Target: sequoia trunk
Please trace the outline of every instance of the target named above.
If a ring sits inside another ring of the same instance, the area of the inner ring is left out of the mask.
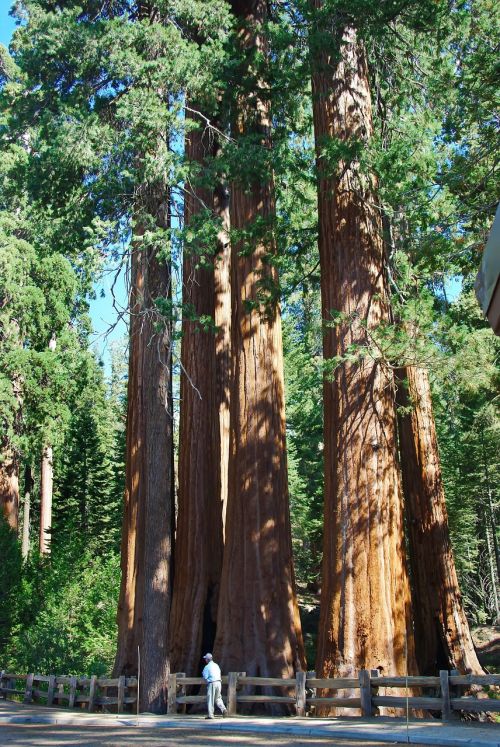
[[[211,650],[214,642],[219,585],[222,562],[222,506],[220,498],[220,447],[219,412],[216,387],[216,339],[212,330],[203,330],[199,322],[185,313],[182,328],[182,349],[178,513],[175,556],[175,574],[171,620],[171,658],[174,671],[182,671],[192,676],[198,674],[203,651]],[[206,264],[214,257],[201,257],[194,247],[185,246],[183,264],[183,305],[199,317],[215,317],[214,270]],[[189,160],[202,164],[209,153],[211,135],[206,128],[187,133],[186,154]],[[186,192],[184,218],[187,227],[203,207],[211,205],[212,195],[208,190],[191,186],[192,192]],[[207,246],[199,249],[206,252]]]
[[[231,275],[233,292],[231,337],[234,375],[230,409],[231,434],[225,545],[215,649],[225,671],[245,670],[249,675],[288,677],[305,665],[300,622],[295,594],[288,497],[285,433],[281,325],[279,311],[275,304],[263,304],[262,288],[277,283],[276,272],[269,260],[275,250],[271,226],[274,215],[274,204],[271,177],[263,180],[254,178],[250,184],[233,183],[231,193],[231,229],[237,231],[259,228],[259,234],[233,246]],[[263,82],[256,80],[255,102],[253,106],[239,97],[236,137],[252,132],[261,135],[261,148],[270,148],[269,130],[270,118],[268,94],[262,90]],[[240,42],[244,51],[265,53],[262,25],[266,14],[266,1],[232,3],[240,25]],[[266,226],[266,236],[261,235],[260,225]]]
[[[159,256],[158,247],[142,241],[145,231],[145,225],[138,225],[135,230],[131,258],[130,337],[126,452],[126,475],[125,504],[122,537],[122,576],[118,609],[118,647],[114,670],[116,675],[135,675],[138,671],[138,649],[140,649],[140,709],[160,713],[166,708],[166,689],[169,670],[168,641],[168,623],[171,593],[171,563],[173,524],[173,465],[172,461],[173,425],[170,407],[171,385],[171,322],[160,314],[155,301],[169,298],[172,289],[168,259]],[[147,213],[161,229],[168,227],[168,192],[160,196],[147,196]]]
[[[406,383],[398,388],[398,398],[405,409],[399,417],[402,473],[409,532],[415,632],[415,649],[420,672],[424,675],[435,675],[441,669],[456,669],[463,674],[482,674],[483,672],[476,655],[468,623],[464,612],[449,534],[448,521],[440,464],[428,373],[424,368],[409,366],[401,372]]]
[[[221,227],[218,238],[218,253],[214,269],[215,293],[215,323],[217,328],[216,339],[216,374],[219,427],[220,459],[220,498],[222,506],[222,519],[224,532],[227,503],[228,489],[228,473],[230,438],[230,405],[231,383],[231,248],[229,236],[230,225],[229,196],[227,188],[224,184],[219,184],[214,193],[214,210],[220,221]]]
[[[346,28],[336,37],[336,53],[321,52],[313,56],[313,108],[318,174],[319,241],[325,361],[337,358],[334,374],[324,379],[324,456],[325,480],[324,539],[320,621],[316,669],[319,677],[353,677],[361,668],[378,669],[382,674],[401,675],[414,668],[410,608],[410,593],[405,562],[402,506],[396,444],[395,390],[391,368],[371,355],[356,355],[356,350],[371,346],[370,332],[390,318],[385,284],[382,233],[376,202],[376,186],[372,175],[363,174],[355,155],[338,157],[328,164],[329,145],[343,144],[343,153],[356,143],[368,141],[372,133],[371,101],[365,52],[353,28]]]

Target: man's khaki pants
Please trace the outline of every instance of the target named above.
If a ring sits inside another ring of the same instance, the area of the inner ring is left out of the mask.
[[[214,717],[214,704],[224,713],[226,709],[223,702],[221,695],[221,681],[215,681],[207,684],[207,696],[208,716],[212,718]]]

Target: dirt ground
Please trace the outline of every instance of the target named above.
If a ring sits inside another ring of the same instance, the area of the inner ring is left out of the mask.
[[[500,673],[500,626],[479,626],[472,630],[473,638],[481,665],[487,669],[491,673]]]

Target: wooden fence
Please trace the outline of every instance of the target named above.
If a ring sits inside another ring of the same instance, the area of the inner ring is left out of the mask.
[[[410,676],[406,677],[381,677],[378,671],[361,670],[357,678],[318,679],[313,672],[298,672],[295,679],[247,677],[245,673],[232,673],[222,678],[223,698],[226,702],[229,715],[237,715],[238,704],[257,703],[283,704],[294,709],[297,716],[303,716],[314,707],[321,706],[357,709],[364,717],[375,716],[377,708],[394,708],[415,711],[431,711],[440,712],[444,721],[450,720],[459,712],[500,712],[500,700],[490,698],[483,688],[500,687],[500,675],[485,675],[481,676],[450,674],[447,670],[441,671],[439,676],[431,677]],[[180,707],[184,709],[187,704],[205,703],[205,695],[187,695],[188,687],[204,685],[203,678],[189,677],[179,673],[169,675],[168,690],[168,713],[177,713]],[[463,696],[463,689],[470,689],[472,685],[477,690],[482,687],[481,697]],[[245,693],[245,688],[266,688],[265,694]],[[416,695],[412,693],[431,689],[430,695]],[[399,690],[397,695],[388,695],[386,691],[392,688]],[[335,692],[325,697],[324,690]],[[276,693],[277,688],[282,694]]]
[[[120,677],[115,679],[101,678],[94,675],[89,678],[81,678],[74,676],[64,676],[29,674],[21,675],[4,672],[0,672],[0,694],[6,699],[13,696],[22,696],[24,704],[41,703],[50,706],[67,706],[71,708],[79,707],[92,712],[98,707],[109,706],[115,706],[118,713],[125,713],[125,706],[130,706],[137,703],[137,677]]]
[[[489,698],[486,688],[500,688],[500,675],[460,675],[443,670],[436,677],[381,677],[377,671],[361,670],[357,678],[325,679],[317,678],[314,672],[298,672],[294,679],[247,677],[244,672],[233,672],[222,678],[223,698],[226,702],[229,715],[237,715],[239,704],[284,704],[298,716],[305,716],[307,711],[312,714],[317,706],[351,708],[360,711],[363,717],[375,716],[378,708],[394,708],[412,711],[427,711],[440,712],[444,721],[452,719],[459,712],[500,712],[500,700]],[[91,712],[98,708],[110,706],[118,713],[137,711],[137,680],[134,676],[110,679],[93,676],[89,678],[34,674],[22,675],[0,672],[0,693],[4,698],[15,697],[26,703],[43,703],[50,706],[80,707]],[[168,714],[184,711],[187,704],[204,704],[206,700],[204,680],[200,677],[187,677],[182,672],[168,676]],[[463,695],[464,689],[470,690],[472,686],[479,696]],[[195,686],[202,691],[198,694],[188,694]],[[391,688],[398,691],[396,695],[387,695]],[[250,692],[255,689],[264,688],[264,692]],[[427,690],[431,693],[419,694]]]

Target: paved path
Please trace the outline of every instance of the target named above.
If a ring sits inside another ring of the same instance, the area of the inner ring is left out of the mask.
[[[189,729],[175,726],[165,729],[137,728],[125,727],[119,728],[94,726],[83,729],[79,727],[35,725],[7,725],[0,725],[0,744],[5,747],[229,747],[384,747],[384,743],[369,741],[356,741],[318,737],[302,737],[293,735],[246,733],[198,730],[193,725]]]
[[[407,725],[403,720],[382,718],[365,719],[343,718],[330,719],[294,718],[237,717],[207,721],[201,716],[159,716],[143,714],[138,718],[126,715],[94,714],[0,701],[0,744],[40,746],[69,745],[81,747],[127,745],[173,745],[182,743],[188,747],[191,739],[193,745],[221,745],[229,743],[244,745],[323,745],[326,739],[332,744],[345,745],[347,739],[349,747],[362,743],[367,747],[376,743],[407,743],[415,745],[441,745],[445,747],[500,747],[500,725],[488,724],[462,724],[446,725],[439,721],[413,721]]]

